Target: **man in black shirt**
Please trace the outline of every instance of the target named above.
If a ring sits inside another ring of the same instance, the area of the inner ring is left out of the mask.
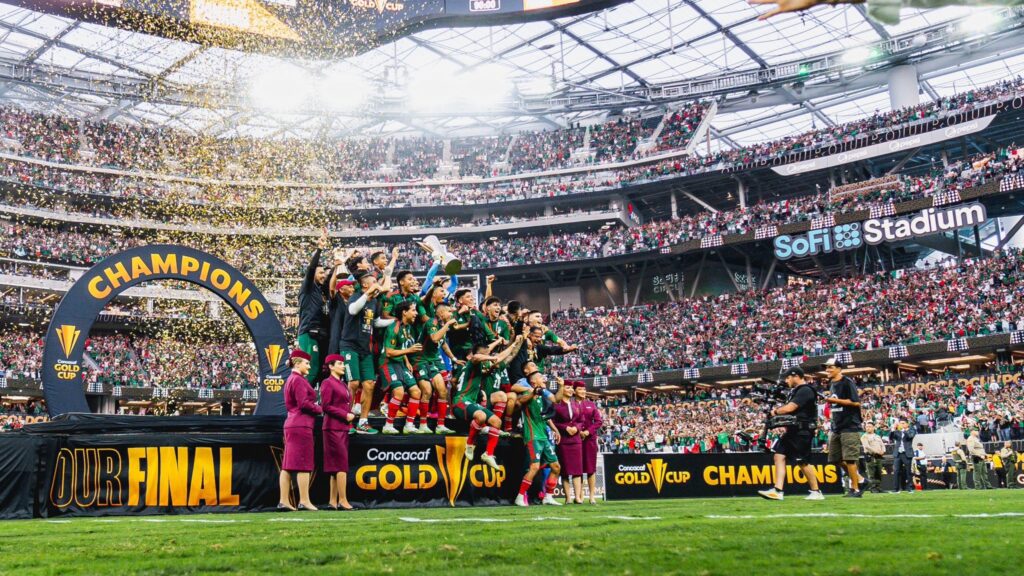
[[[786,464],[788,459],[799,465],[808,481],[810,492],[806,500],[823,500],[824,497],[820,490],[815,472],[808,462],[811,451],[812,439],[817,420],[816,393],[811,385],[806,383],[804,371],[797,366],[787,370],[784,375],[785,384],[792,388],[787,403],[771,411],[771,416],[791,414],[797,418],[797,424],[786,428],[785,432],[774,447],[775,483],[773,488],[757,492],[761,497],[771,500],[783,500],[784,485],[786,478]]]
[[[837,465],[841,462],[848,475],[851,488],[846,497],[860,498],[863,494],[859,489],[859,474],[857,465],[861,449],[860,435],[862,430],[862,421],[860,404],[856,384],[848,377],[842,375],[843,363],[835,358],[830,358],[823,366],[830,381],[830,396],[824,400],[831,405],[831,416],[832,428],[828,444],[829,462]]]
[[[321,252],[327,248],[328,239],[326,227],[318,241],[318,246],[308,267],[298,295],[298,347],[311,357],[311,368],[308,376],[309,382],[315,385],[318,380],[321,363],[321,349],[327,347],[329,325],[327,304],[324,294],[324,284],[327,277],[326,269],[320,263]]]

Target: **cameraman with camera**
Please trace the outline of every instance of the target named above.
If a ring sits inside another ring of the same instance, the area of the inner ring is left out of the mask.
[[[783,500],[787,460],[791,460],[800,467],[807,478],[810,490],[807,500],[825,500],[819,488],[817,478],[813,469],[808,462],[811,451],[812,439],[817,421],[816,393],[812,385],[806,383],[804,371],[798,367],[788,368],[784,375],[784,381],[791,390],[786,404],[770,411],[770,416],[794,415],[796,422],[787,426],[784,433],[774,448],[775,484],[772,488],[757,492],[761,497],[771,500]]]

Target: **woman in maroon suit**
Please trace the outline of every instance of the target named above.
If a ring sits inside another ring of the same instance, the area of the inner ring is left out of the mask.
[[[323,471],[330,476],[330,507],[336,510],[340,508],[347,510],[353,509],[347,499],[346,489],[347,485],[349,436],[352,420],[356,417],[351,411],[351,396],[347,386],[340,381],[346,370],[343,355],[333,354],[326,357],[326,365],[329,375],[320,385],[321,406],[324,413],[323,424]]]
[[[555,405],[555,414],[552,421],[560,434],[561,440],[555,448],[561,468],[563,488],[565,492],[565,504],[570,503],[570,478],[575,492],[575,503],[582,504],[582,440],[580,434],[580,406],[572,394],[566,396],[563,400]]]
[[[278,509],[293,511],[297,509],[290,505],[291,473],[296,472],[299,494],[298,510],[318,510],[309,499],[310,474],[314,468],[314,447],[313,430],[316,416],[321,414],[322,410],[316,403],[316,393],[306,378],[310,370],[310,355],[298,349],[291,351],[289,362],[292,371],[285,384],[284,392],[287,415],[284,425],[284,453],[281,473],[279,477],[280,497]]]
[[[586,386],[584,381],[576,381],[574,387],[575,393],[580,405],[581,423],[580,435],[582,439],[582,473],[587,476],[587,481],[589,492],[589,500],[590,504],[596,504],[596,472],[598,449],[597,436],[603,424],[603,420],[599,409],[594,401],[587,399],[586,392]]]

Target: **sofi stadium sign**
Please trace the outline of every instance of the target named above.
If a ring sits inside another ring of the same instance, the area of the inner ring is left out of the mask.
[[[866,244],[873,245],[910,239],[982,224],[986,221],[987,215],[984,205],[978,202],[967,205],[944,208],[928,208],[913,216],[876,218],[857,223],[850,223],[813,230],[801,235],[779,235],[774,240],[775,257],[781,260],[856,249]]]

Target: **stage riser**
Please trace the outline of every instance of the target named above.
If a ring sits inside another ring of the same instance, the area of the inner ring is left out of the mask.
[[[275,510],[279,499],[278,483],[283,447],[279,421],[266,422],[274,427],[261,432],[249,420],[246,432],[227,432],[222,424],[217,431],[154,432],[167,422],[138,421],[144,432],[125,431],[125,422],[112,422],[117,433],[24,433],[0,435],[0,476],[6,489],[0,489],[0,518],[151,515]],[[500,441],[496,454],[501,467],[496,471],[479,461],[487,438],[480,437],[473,462],[465,460],[466,436],[409,435],[395,437],[352,435],[350,439],[350,468],[347,484],[349,500],[356,506],[371,508],[485,506],[510,504],[515,496],[526,465],[524,444],[516,438]],[[322,472],[320,433],[316,433],[316,469],[312,474],[311,500],[320,507],[329,500],[329,476]],[[177,428],[194,428],[190,422]]]

